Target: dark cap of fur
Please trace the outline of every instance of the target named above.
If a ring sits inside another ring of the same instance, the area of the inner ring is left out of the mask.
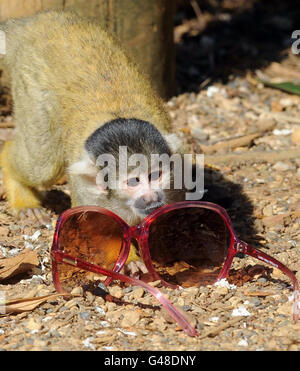
[[[86,150],[96,158],[100,155],[105,154],[112,154],[116,157],[119,153],[119,146],[127,146],[128,155],[135,154],[161,154],[165,153],[171,155],[170,149],[162,135],[154,125],[148,122],[142,120],[131,118],[132,119],[119,118],[106,123],[95,131],[87,140],[85,146]]]

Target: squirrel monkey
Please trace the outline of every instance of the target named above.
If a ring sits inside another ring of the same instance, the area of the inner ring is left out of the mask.
[[[170,132],[170,120],[161,100],[155,93],[147,79],[127,56],[113,36],[109,36],[95,21],[82,18],[71,12],[48,11],[31,17],[9,21],[0,24],[0,30],[6,34],[6,54],[1,56],[11,77],[16,127],[14,139],[5,143],[1,157],[4,185],[10,207],[16,214],[36,217],[43,224],[47,215],[41,207],[43,190],[53,186],[65,173],[70,189],[72,206],[87,205],[96,205],[109,209],[117,214],[129,224],[135,224],[155,209],[164,204],[184,199],[182,191],[152,187],[153,183],[161,184],[163,175],[158,168],[144,174],[141,170],[131,169],[123,182],[122,189],[104,186],[105,177],[98,176],[101,167],[97,160],[101,154],[109,154],[117,158],[121,147],[126,146],[129,154],[138,153],[150,158],[151,154],[172,154],[178,144],[178,138]]]

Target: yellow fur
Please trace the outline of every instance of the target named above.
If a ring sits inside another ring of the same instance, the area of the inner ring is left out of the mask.
[[[139,255],[138,256],[137,251],[134,245],[132,244],[131,243],[130,250],[127,261],[126,262],[127,264],[133,261],[141,261],[141,259]]]

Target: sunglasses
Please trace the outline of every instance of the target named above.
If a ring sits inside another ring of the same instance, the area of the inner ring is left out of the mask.
[[[139,225],[132,227],[111,211],[95,206],[82,206],[70,209],[61,214],[57,222],[51,253],[53,281],[57,292],[69,293],[76,287],[80,286],[87,290],[97,288],[101,282],[108,286],[114,279],[136,286],[140,286],[149,291],[167,310],[172,317],[189,336],[196,336],[196,330],[189,322],[158,289],[145,282],[160,280],[163,286],[175,288],[211,284],[228,277],[233,258],[239,253],[246,254],[279,269],[291,279],[294,293],[293,312],[294,322],[298,321],[298,282],[293,272],[276,259],[240,240],[234,231],[231,220],[224,208],[210,202],[194,201],[186,201],[166,205],[149,214]],[[128,258],[142,260],[148,271],[140,280],[120,273]]]

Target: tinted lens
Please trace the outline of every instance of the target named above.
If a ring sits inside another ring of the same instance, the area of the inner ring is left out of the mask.
[[[151,257],[155,268],[159,274],[165,281],[186,287],[205,284],[211,284],[216,280],[219,273],[226,258],[227,252],[230,245],[230,232],[223,219],[217,212],[207,209],[195,207],[188,207],[181,209],[176,209],[160,216],[151,224],[149,231],[149,248]]]
[[[71,216],[66,220],[61,228],[59,236],[59,249],[65,253],[73,257],[108,269],[112,269],[116,262],[123,244],[123,228],[119,223],[110,217],[101,213],[92,211],[75,214]],[[104,281],[105,277],[73,267],[63,263],[58,263],[57,266],[58,277],[60,284],[65,291],[71,291],[74,287],[82,286],[86,289],[98,286],[99,281]]]

